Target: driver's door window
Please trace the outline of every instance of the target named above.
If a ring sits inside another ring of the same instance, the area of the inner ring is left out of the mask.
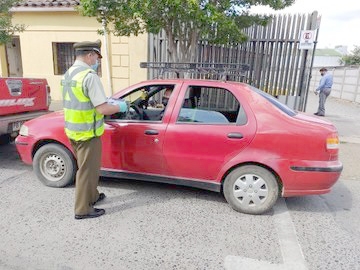
[[[130,105],[130,109],[128,115],[117,118],[118,119],[134,120],[147,121],[161,121],[166,110],[168,102],[173,91],[175,85],[150,85],[152,86],[143,87],[135,90],[123,97]]]

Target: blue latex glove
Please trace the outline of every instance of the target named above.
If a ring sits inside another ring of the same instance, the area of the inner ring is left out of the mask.
[[[126,112],[124,113],[128,112],[128,108],[127,103],[123,100],[118,100],[117,106],[118,105],[119,107],[119,112]]]
[[[128,112],[128,106],[125,100],[109,98],[107,101],[108,104],[114,105],[119,107],[119,112],[123,112],[124,113]]]

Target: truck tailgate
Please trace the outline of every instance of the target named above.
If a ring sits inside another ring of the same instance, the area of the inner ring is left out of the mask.
[[[49,87],[46,80],[46,79],[17,78],[0,78],[0,116],[8,115],[26,112],[33,112],[37,111],[48,110],[50,99]]]

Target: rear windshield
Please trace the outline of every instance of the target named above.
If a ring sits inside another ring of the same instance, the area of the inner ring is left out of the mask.
[[[274,97],[256,88],[251,86],[251,89],[266,99],[276,107],[285,113],[290,116],[295,116],[296,114],[296,112],[284,104]]]

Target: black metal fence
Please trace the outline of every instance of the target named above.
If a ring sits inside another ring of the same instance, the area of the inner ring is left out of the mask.
[[[297,110],[304,111],[305,108],[311,73],[313,58],[313,52],[316,48],[316,44],[320,22],[317,11],[310,14],[296,15],[276,15],[267,26],[254,26],[244,30],[250,39],[246,42],[232,47],[210,45],[205,42],[200,42],[198,53],[197,62],[202,63],[228,63],[245,65],[249,67],[242,76],[238,76],[236,80],[245,82],[277,97],[285,103]],[[162,32],[157,35],[149,35],[149,62],[169,62],[170,58],[167,52],[167,45],[165,33]],[[314,30],[315,35],[314,42],[311,49],[299,49],[300,37],[303,30]],[[153,69],[149,69],[149,78],[159,77],[159,70]]]

